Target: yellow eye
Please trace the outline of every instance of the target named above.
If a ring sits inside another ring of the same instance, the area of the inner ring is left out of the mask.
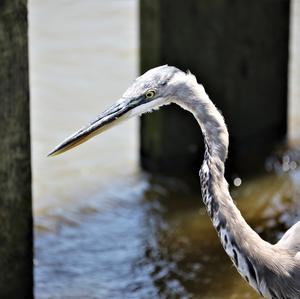
[[[155,90],[149,90],[145,93],[145,97],[148,98],[153,98],[154,97],[156,93]]]

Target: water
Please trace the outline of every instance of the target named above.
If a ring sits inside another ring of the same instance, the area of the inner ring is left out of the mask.
[[[223,299],[258,298],[255,292],[240,278],[222,249],[198,195],[190,195],[189,187],[174,179],[162,178],[153,178],[139,172],[137,168],[137,120],[130,121],[64,155],[51,159],[45,157],[48,151],[65,137],[86,123],[118,98],[137,74],[137,1],[131,0],[47,1],[29,0],[32,119],[32,137],[35,226],[35,297],[40,299],[71,298],[186,298]],[[276,241],[285,230],[300,217],[300,169],[292,162],[300,160],[297,152],[290,152],[283,159],[284,164],[270,161],[269,165],[275,166],[275,173],[242,183],[240,187],[232,190],[232,194],[247,221],[265,238],[272,242]],[[290,105],[290,140],[295,144],[299,144],[300,137],[299,72],[300,67],[299,50],[300,1],[294,1],[291,58]]]
[[[33,146],[32,146],[35,211],[39,213],[64,204],[73,204],[73,201],[98,191],[100,186],[110,183],[113,178],[134,173],[136,168],[137,154],[137,120],[132,120],[102,136],[101,140],[93,140],[68,154],[54,159],[47,159],[46,155],[55,145],[93,118],[118,99],[137,74],[137,22],[137,3],[133,1],[85,1],[84,6],[82,1],[45,1],[29,0],[31,88],[31,110]]]

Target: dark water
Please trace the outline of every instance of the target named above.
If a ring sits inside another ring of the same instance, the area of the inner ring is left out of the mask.
[[[32,151],[35,222],[35,293],[37,299],[101,298],[154,298],[253,299],[258,297],[239,276],[224,252],[204,208],[201,203],[200,190],[192,195],[188,186],[173,178],[152,178],[137,171],[137,121],[129,122],[115,129],[69,153],[55,159],[46,159],[46,153],[65,137],[86,123],[119,97],[137,74],[138,59],[137,54],[138,45],[137,0],[42,1],[29,0],[30,39]],[[243,181],[241,186],[232,190],[232,194],[244,216],[252,227],[270,242],[275,242],[289,226],[300,219],[300,181],[299,156],[295,151],[283,156],[279,164],[273,160],[267,164],[270,174],[248,181]],[[300,135],[300,54],[300,34],[300,1],[293,1],[291,41],[289,124],[290,140],[299,145]]]
[[[220,298],[259,298],[239,276],[223,250],[198,195],[191,196],[188,187],[175,179],[155,179],[142,174],[114,183],[108,190],[103,190],[74,209],[56,211],[51,215],[37,217],[36,232],[36,290],[37,298]],[[240,209],[250,225],[266,239],[272,242],[276,241],[286,229],[300,218],[300,168],[291,171],[266,175],[243,184],[237,189],[232,190],[233,197],[237,200]]]

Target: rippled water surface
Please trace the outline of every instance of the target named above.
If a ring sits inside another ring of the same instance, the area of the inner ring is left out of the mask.
[[[32,119],[32,137],[35,223],[35,297],[40,299],[69,298],[153,298],[254,299],[258,297],[238,275],[222,248],[200,199],[200,191],[192,196],[188,186],[173,178],[155,178],[139,172],[137,166],[137,120],[132,120],[64,155],[49,160],[45,157],[48,151],[65,137],[94,117],[120,96],[137,74],[137,1],[131,0],[43,1],[29,0]],[[245,182],[238,188],[232,189],[232,194],[242,213],[253,228],[270,242],[275,242],[287,228],[300,218],[300,186],[299,151],[286,152],[280,161],[273,159],[266,165],[276,170],[267,175]],[[300,42],[299,38],[300,12],[300,1],[294,1],[291,36],[290,91],[290,138],[297,147],[300,139],[300,72]]]

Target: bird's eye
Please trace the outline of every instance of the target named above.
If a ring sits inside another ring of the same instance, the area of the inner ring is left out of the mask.
[[[145,97],[148,98],[153,98],[154,97],[156,93],[155,90],[149,90],[145,93]]]

